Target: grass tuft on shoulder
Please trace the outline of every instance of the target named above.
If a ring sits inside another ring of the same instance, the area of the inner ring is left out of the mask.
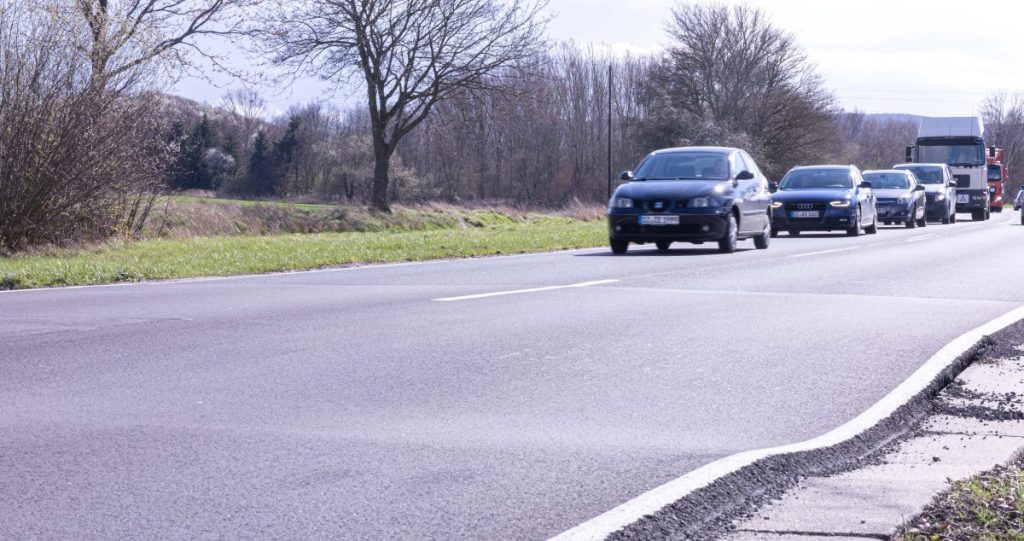
[[[0,289],[16,289],[248,274],[305,270],[334,267],[550,251],[601,246],[607,242],[607,230],[603,221],[584,221],[558,217],[534,217],[526,221],[487,224],[471,227],[429,230],[196,237],[181,239],[157,239],[113,242],[89,249],[64,249],[0,257]]]
[[[953,482],[949,490],[941,494],[919,515],[898,531],[892,540],[907,541],[973,541],[980,540],[1003,541],[1024,541],[1024,462],[1019,461],[1012,465],[1000,466],[966,480]]]

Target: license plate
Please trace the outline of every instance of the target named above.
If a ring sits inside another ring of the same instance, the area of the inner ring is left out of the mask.
[[[969,203],[970,201],[970,195],[968,194],[958,194],[957,197],[957,203]]]
[[[666,226],[669,225],[680,225],[679,216],[675,215],[645,215],[639,217],[639,225],[645,225]]]
[[[791,211],[791,218],[819,218],[820,214],[819,211],[813,210],[811,211]]]

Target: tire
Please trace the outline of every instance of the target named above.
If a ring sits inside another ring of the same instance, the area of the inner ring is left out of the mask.
[[[1024,225],[1024,211],[1021,212],[1021,217],[1020,222],[1021,220],[1021,225]]]
[[[942,224],[947,225],[951,223],[952,219],[951,215],[947,215],[940,219]]]
[[[660,252],[667,252],[672,244],[671,241],[657,241],[656,244],[657,250]]]
[[[927,226],[927,219],[926,215],[921,217],[917,222],[918,227],[919,227],[923,228]]]
[[[798,230],[788,230],[788,235],[791,236],[795,237],[800,235],[801,232]]]
[[[916,208],[911,212],[910,216],[906,222],[904,222],[905,227],[909,229],[913,229],[918,226],[918,222],[915,218],[916,212]]]
[[[986,221],[990,219],[991,219],[991,211],[987,210],[985,212],[985,218],[984,218]]]
[[[878,224],[877,215],[876,215],[871,225],[865,228],[865,232],[872,235],[877,234],[878,230]]]
[[[983,221],[984,219],[984,211],[972,211],[972,220],[975,221]]]
[[[628,241],[615,239],[610,239],[609,241],[612,252],[617,255],[621,255],[626,253],[628,249],[629,243]]]
[[[884,225],[888,226],[892,225],[892,222],[888,221],[886,221],[885,220]]]
[[[859,207],[858,207],[855,219],[854,227],[847,229],[847,235],[855,237],[860,236],[862,232],[861,223],[861,211]]]
[[[996,205],[998,206],[993,207],[992,210],[993,212],[998,213],[1002,213],[1004,207]]]
[[[951,224],[953,224],[957,223],[957,215],[954,208],[954,212],[950,215],[949,219]]]
[[[778,237],[779,233],[779,231],[774,229],[772,229],[770,235],[773,239],[774,238]]]
[[[729,215],[727,231],[722,239],[718,241],[719,251],[723,253],[731,253],[735,252],[738,240],[738,226],[735,214],[731,213]]]
[[[760,235],[753,237],[755,248],[761,250],[768,249],[770,242],[770,238],[774,236],[774,231],[771,227],[770,221],[765,227],[764,231]]]

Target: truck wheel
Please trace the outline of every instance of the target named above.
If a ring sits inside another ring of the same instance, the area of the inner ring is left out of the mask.
[[[949,216],[947,215],[941,219],[941,223],[945,225],[947,225],[951,223],[951,216]]]
[[[672,244],[670,241],[657,241],[656,244],[657,250],[660,252],[667,252]]]
[[[1021,214],[1021,225],[1024,225],[1024,211],[1022,211]]]
[[[984,212],[984,219],[987,220],[991,219],[991,211],[987,209]]]
[[[949,221],[950,219],[950,223],[954,224],[957,223],[957,215],[955,211],[955,209],[950,216]]]
[[[791,236],[795,237],[800,235],[801,232],[799,230],[795,230],[791,229],[789,230],[788,231],[788,235]]]
[[[997,213],[1002,213],[1003,209],[1003,207],[1001,206],[995,206],[992,210]]]
[[[619,255],[627,253],[629,243],[628,241],[615,239],[609,239],[610,246],[613,253]]]
[[[972,211],[972,220],[975,221],[983,221],[984,219],[984,211]]]

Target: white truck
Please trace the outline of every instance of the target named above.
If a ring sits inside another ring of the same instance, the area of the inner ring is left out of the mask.
[[[975,221],[990,219],[990,194],[987,176],[987,159],[983,123],[980,117],[924,117],[921,121],[915,146],[906,147],[906,161],[917,163],[946,163],[950,168],[957,185],[956,212],[970,212]]]

